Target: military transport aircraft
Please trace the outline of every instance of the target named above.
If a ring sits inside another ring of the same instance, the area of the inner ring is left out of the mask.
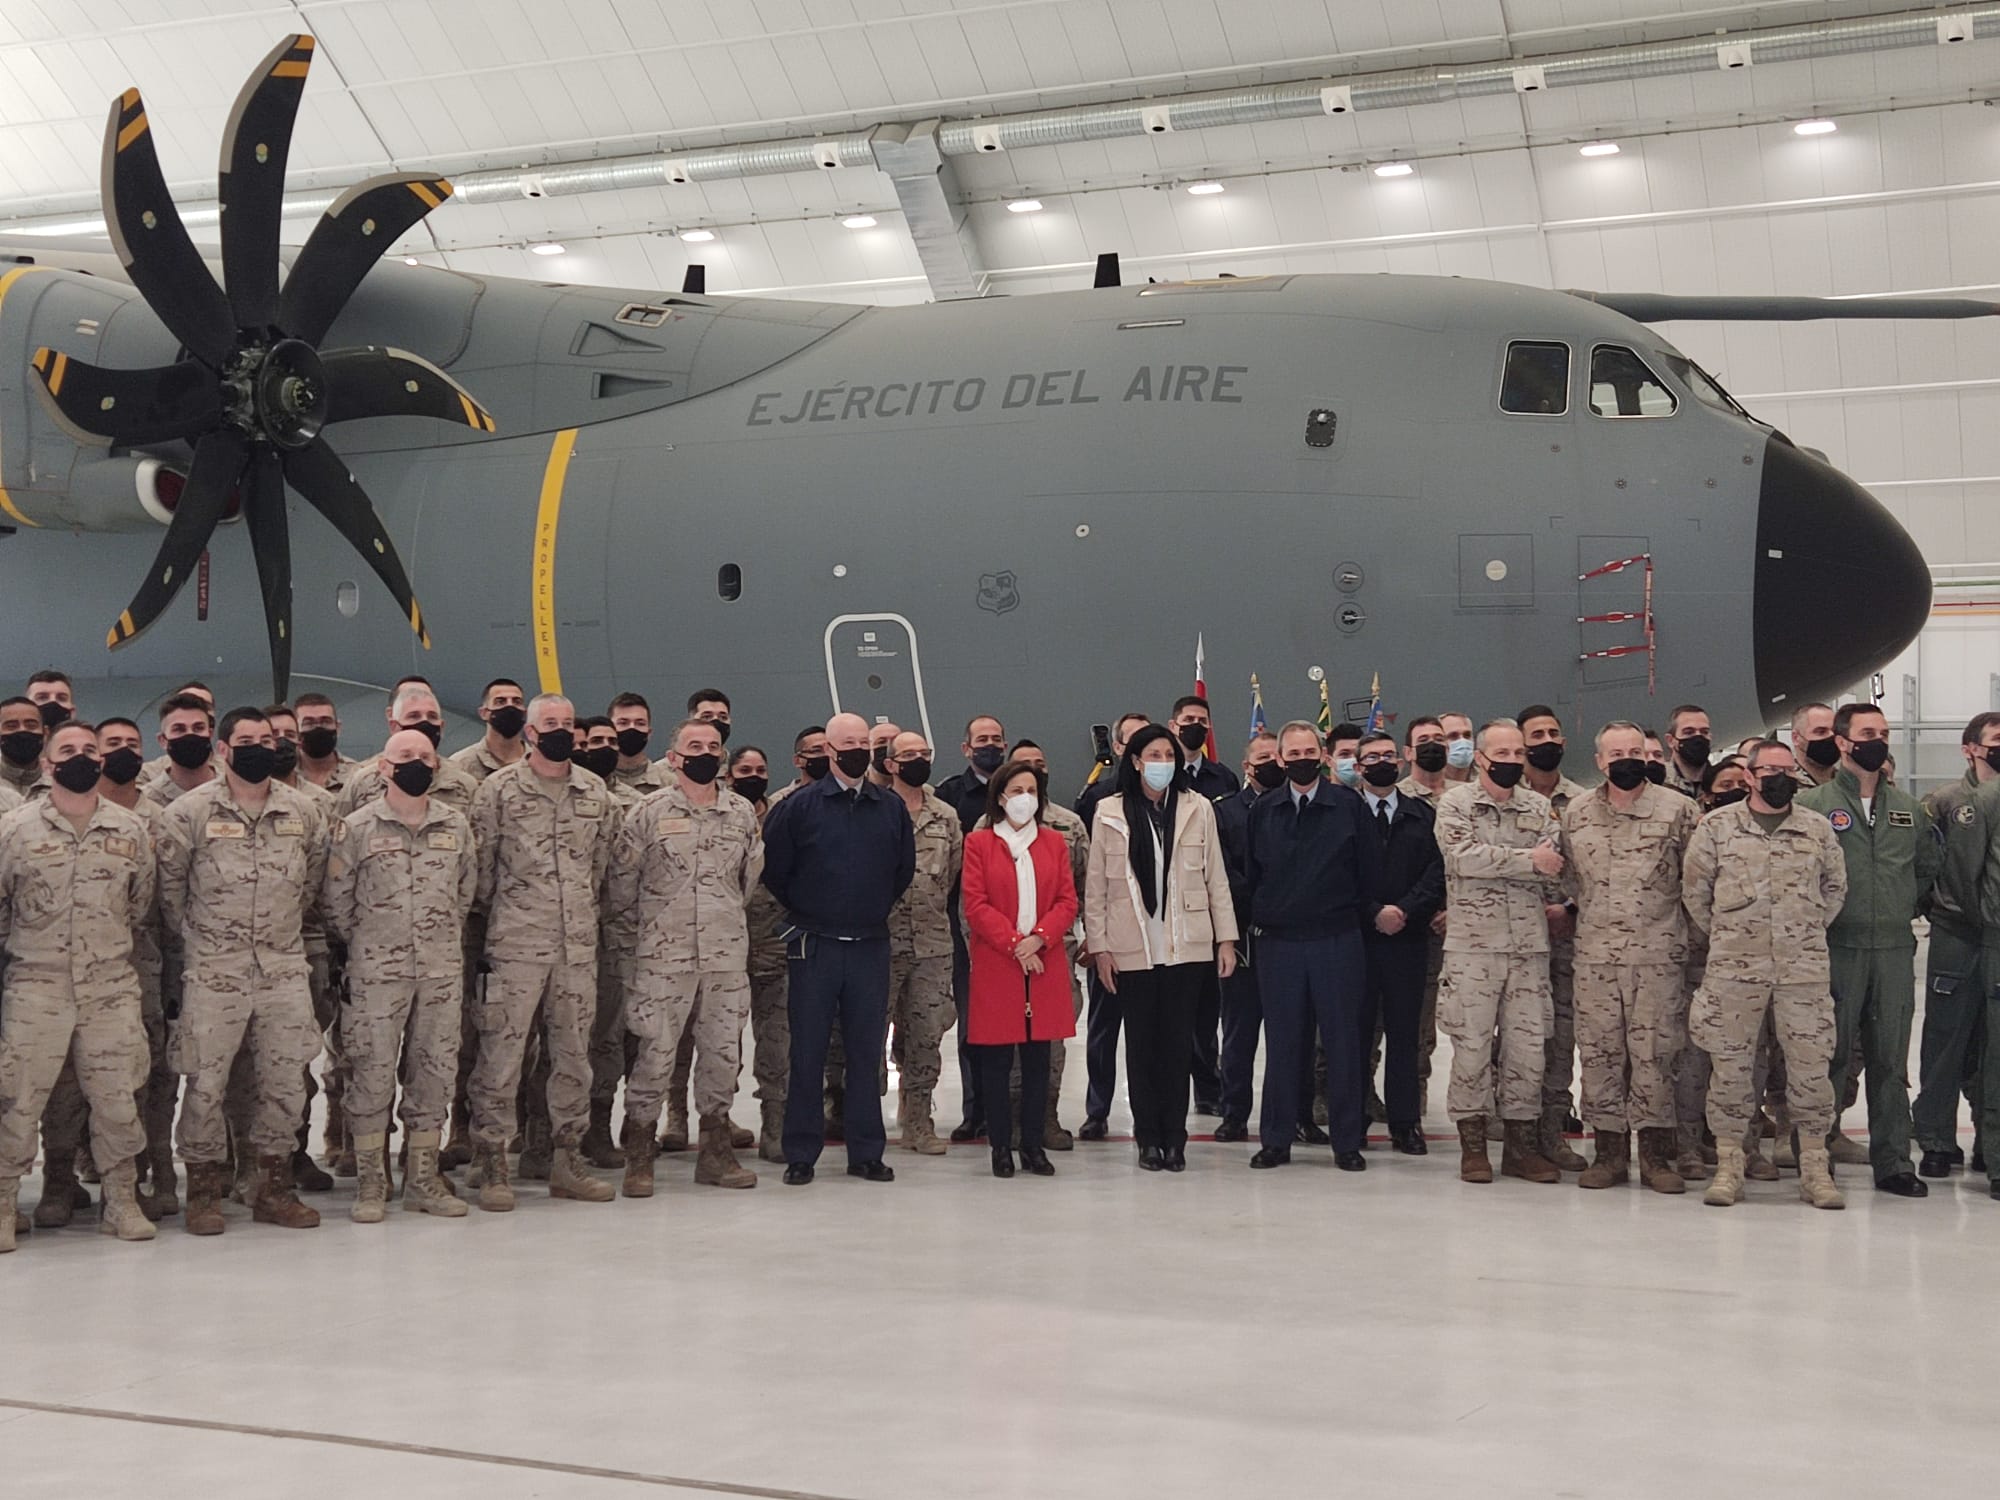
[[[738,698],[737,723],[783,750],[794,727],[840,707],[926,729],[945,756],[975,709],[1059,743],[1133,706],[1163,714],[1204,636],[1225,755],[1254,670],[1277,717],[1316,708],[1315,667],[1343,706],[1375,679],[1405,713],[1461,705],[1479,715],[1552,700],[1582,726],[1701,701],[1724,735],[1787,718],[1791,703],[1848,689],[1906,647],[1928,614],[1930,575],[1910,537],[1862,487],[1748,412],[1648,326],[1670,318],[1986,316],[1990,303],[1580,295],[1465,279],[1288,274],[881,308],[502,280],[377,260],[451,188],[416,172],[375,179],[341,197],[296,254],[277,244],[287,147],[314,43],[294,35],[275,50],[240,96],[222,146],[220,257],[196,249],[168,197],[137,91],[113,104],[102,171],[111,249],[19,241],[0,255],[0,564],[11,670],[63,664],[89,710],[130,707],[187,673],[245,688],[380,684],[421,671],[462,711],[492,674],[568,691],[589,712],[626,687],[648,693],[666,722],[687,690],[714,683]]]

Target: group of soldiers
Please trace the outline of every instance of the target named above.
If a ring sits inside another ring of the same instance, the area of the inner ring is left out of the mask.
[[[774,756],[729,745],[731,701],[720,689],[695,692],[655,760],[650,706],[624,692],[598,717],[502,677],[482,691],[480,739],[446,758],[438,697],[421,677],[395,685],[379,755],[349,759],[334,703],[319,695],[216,715],[212,693],[191,682],[161,702],[155,760],[134,720],[82,721],[65,675],[46,670],[0,707],[0,1250],[30,1229],[65,1225],[101,1184],[101,1230],[134,1241],[183,1208],[190,1233],[221,1234],[229,1199],[261,1223],[311,1228],[320,1215],[299,1197],[355,1178],[352,1219],[379,1223],[389,1203],[445,1217],[513,1208],[516,1180],[546,1181],[551,1197],[602,1203],[616,1193],[592,1168],[621,1167],[624,1196],[652,1195],[657,1153],[688,1151],[698,1120],[697,1184],[754,1188],[735,1152],[751,1148],[807,1183],[823,1132],[881,1130],[851,1099],[887,1092],[885,1039],[853,994],[886,985],[903,1149],[944,1154],[932,1111],[949,1031],[964,1019],[965,949],[955,904],[960,856],[1002,763],[1046,758],[984,714],[966,726],[963,770],[933,787],[934,751],[922,733],[842,715],[796,736],[790,785],[773,789]],[[1807,1202],[1840,1207],[1830,1163],[1854,1151],[1834,1122],[1864,1072],[1876,1187],[1908,1197],[1959,1165],[1958,1099],[1972,1099],[1982,1144],[2000,1124],[2000,1078],[1980,1067],[2000,971],[2000,715],[1980,715],[1965,730],[1966,777],[1919,802],[1894,785],[1883,714],[1862,703],[1797,710],[1790,743],[1760,738],[1715,759],[1703,710],[1676,708],[1664,735],[1621,721],[1595,734],[1596,788],[1563,775],[1564,725],[1546,706],[1477,726],[1463,713],[1412,718],[1400,742],[1344,725],[1325,736],[1325,775],[1378,804],[1393,793],[1433,807],[1446,899],[1428,920],[1417,1098],[1440,1030],[1454,1041],[1447,1109],[1460,1130],[1462,1179],[1492,1181],[1488,1134],[1504,1140],[1501,1174],[1599,1189],[1629,1180],[1634,1130],[1641,1181],[1665,1193],[1712,1174],[1705,1201],[1723,1205],[1792,1164]],[[1917,1174],[1906,1072],[1918,916],[1931,922]],[[1217,799],[1266,795],[1274,735],[1247,744],[1243,780],[1195,755],[1189,785]],[[1096,795],[1087,787],[1077,810],[1046,808],[1081,872]],[[731,1122],[748,1022],[761,1131]],[[1571,1151],[1564,1128],[1578,1058],[1594,1161]],[[1183,698],[1173,731],[1191,749],[1209,727],[1206,704]],[[309,1153],[307,1123],[324,1080],[328,1174]],[[1073,1148],[1056,1117],[1064,1049],[1053,1048],[1046,1140]],[[879,1146],[849,1142],[850,1173],[886,1182]],[[44,1185],[32,1216],[17,1210],[40,1130]],[[836,835],[877,807],[880,847]],[[864,964],[880,931],[886,979]],[[1104,1136],[1095,1090],[1084,1139]]]

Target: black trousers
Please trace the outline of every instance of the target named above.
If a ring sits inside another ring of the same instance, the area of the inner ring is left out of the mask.
[[[1095,965],[1086,965],[1088,1006],[1087,1012],[1086,1057],[1088,1079],[1086,1115],[1089,1119],[1102,1120],[1108,1117],[1115,1093],[1117,1077],[1117,1055],[1123,1015],[1123,996],[1106,990],[1097,977]]]
[[[823,1148],[825,1129],[823,1083],[831,1032],[837,1016],[849,1058],[879,1057],[883,1052],[890,974],[890,946],[887,936],[844,943],[809,934],[803,956],[788,960],[787,1002],[790,1028],[790,1075],[783,1135],[786,1162],[816,1164]],[[864,1075],[858,1085],[845,1089],[844,1132],[849,1163],[881,1161],[886,1145],[880,1097]]]
[[[956,1050],[962,1090],[962,1128],[972,1128],[982,1120],[980,1074],[971,1046],[967,1041],[969,992],[969,951],[963,929],[957,897],[953,896],[947,909],[953,942],[952,992],[956,1011]]]
[[[1366,965],[1360,933],[1350,930],[1330,937],[1298,940],[1259,935],[1256,948],[1265,1026],[1265,1071],[1259,1136],[1264,1146],[1288,1151],[1311,1105],[1301,1090],[1302,1079],[1310,1079],[1313,1029],[1316,1021],[1326,1056],[1328,1077],[1329,1135],[1334,1152],[1362,1150],[1366,1126],[1365,1090],[1368,1031],[1362,1020]]]
[[[1192,1029],[1191,1081],[1194,1098],[1198,1105],[1207,1106],[1204,1113],[1221,1113],[1219,1103],[1222,1097],[1222,1082],[1218,1036],[1221,1019],[1221,995],[1218,974],[1210,966],[1196,1000]]]
[[[1021,1062],[1020,1143],[1023,1154],[1043,1149],[1050,1071],[1050,1041],[1038,1041],[998,1045],[970,1044],[977,1063],[989,1144],[996,1149],[1007,1149],[1013,1131],[1010,1079],[1017,1048]]]
[[[1222,1017],[1221,1088],[1219,1099],[1223,1119],[1247,1125],[1252,1105],[1256,1055],[1263,1026],[1263,1013],[1254,954],[1250,964],[1241,963],[1229,979],[1221,981]],[[1309,1101],[1320,1092],[1319,1076],[1323,1076],[1324,1062],[1321,1054],[1316,1064],[1314,1057],[1305,1058],[1300,1096]]]
[[[1125,1031],[1128,1091],[1137,1145],[1171,1148],[1186,1145],[1194,1019],[1204,974],[1214,977],[1213,966],[1208,961],[1118,972],[1118,1000],[1122,1003]]]
[[[1363,1038],[1370,1039],[1379,1025],[1384,1041],[1383,1097],[1387,1122],[1392,1129],[1417,1129],[1421,1116],[1421,1088],[1419,1080],[1419,1024],[1422,1013],[1429,942],[1422,933],[1392,937],[1364,933],[1366,960],[1366,992],[1361,1020]]]

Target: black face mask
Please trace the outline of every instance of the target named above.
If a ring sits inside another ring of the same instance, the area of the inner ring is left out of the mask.
[[[90,792],[97,786],[102,770],[101,762],[87,755],[77,755],[56,764],[51,775],[57,785],[73,793],[82,794]]]
[[[1667,778],[1667,768],[1664,762],[1647,761],[1644,767],[1644,773],[1648,781],[1657,786],[1665,785]]]
[[[121,786],[128,785],[136,779],[143,767],[143,759],[137,751],[129,748],[120,748],[107,753],[103,759],[103,776],[112,784]]]
[[[1426,742],[1414,748],[1414,765],[1427,774],[1435,774],[1444,770],[1448,762],[1448,748],[1443,742]]]
[[[1829,735],[1823,738],[1806,741],[1803,746],[1804,758],[1824,770],[1835,766],[1839,759],[1839,749],[1833,737]]]
[[[426,721],[418,721],[398,727],[398,732],[409,730],[423,734],[435,748],[440,744],[442,735],[442,725]]]
[[[1986,748],[1983,758],[1988,766],[1996,772],[2000,772],[2000,746]]]
[[[635,728],[628,728],[617,732],[617,748],[620,755],[628,759],[640,757],[649,745],[650,736],[648,731]]]
[[[184,734],[170,738],[166,743],[167,754],[172,762],[184,770],[193,771],[207,765],[214,756],[214,746],[212,736],[204,734]]]
[[[715,781],[721,769],[721,757],[712,753],[683,756],[680,772],[681,776],[695,785],[705,786]]]
[[[390,771],[390,779],[399,791],[411,797],[420,797],[425,795],[434,783],[435,773],[431,766],[421,761],[406,761],[393,765]]]
[[[338,742],[338,728],[322,726],[301,729],[299,737],[299,748],[306,757],[316,760],[324,760],[336,754]]]
[[[260,745],[246,744],[231,747],[229,754],[229,768],[238,779],[250,785],[259,785],[269,780],[275,768],[276,754],[272,748]]]
[[[24,767],[34,764],[39,758],[45,743],[45,735],[39,731],[19,730],[0,735],[0,755],[13,764]]]
[[[874,770],[885,778],[891,774],[891,768],[889,760],[889,748],[886,744],[876,748],[872,755],[872,762]]]
[[[1370,786],[1380,790],[1394,786],[1399,779],[1399,768],[1394,762],[1371,764],[1361,768],[1361,774],[1364,781]]]
[[[573,758],[574,763],[603,778],[607,778],[616,770],[618,755],[615,745],[593,748],[588,748],[574,753]]]
[[[834,758],[843,777],[851,781],[860,779],[868,769],[871,762],[871,757],[867,747],[863,746],[838,751]]]
[[[768,778],[763,776],[741,776],[733,779],[731,785],[736,794],[754,803],[763,799],[769,788]]]
[[[299,757],[299,748],[296,743],[281,738],[276,745],[273,775],[278,779],[283,780],[291,777],[297,768]]]
[[[1265,790],[1273,789],[1283,784],[1287,778],[1283,762],[1272,760],[1253,765],[1250,769],[1250,776],[1254,783]]]
[[[1854,741],[1848,754],[1857,767],[1865,773],[1879,772],[1888,761],[1890,746],[1886,740]]]
[[[1565,745],[1555,742],[1542,742],[1528,748],[1525,753],[1527,764],[1539,772],[1548,773],[1558,769],[1564,757]]]
[[[1679,739],[1677,743],[1677,756],[1684,764],[1698,766],[1707,763],[1712,750],[1712,743],[1709,737],[1701,735],[1689,735]]]
[[[1190,752],[1199,753],[1205,749],[1209,734],[1209,726],[1204,723],[1189,723],[1178,726],[1177,737],[1183,748]]]
[[[1282,762],[1283,774],[1295,786],[1305,788],[1323,778],[1323,763],[1316,759],[1305,759]]]
[[[1631,791],[1643,785],[1648,780],[1648,765],[1640,759],[1627,757],[1613,760],[1607,770],[1607,778],[1612,785],[1622,791]]]
[[[928,783],[933,769],[933,764],[928,758],[913,761],[901,762],[895,766],[895,774],[904,785],[914,788],[922,787]]]
[[[983,776],[989,776],[998,771],[1005,761],[1004,747],[996,745],[983,745],[974,748],[970,753],[969,759],[972,766]]]
[[[828,755],[822,754],[805,758],[801,764],[801,770],[806,779],[813,782],[821,781],[828,773],[832,762]]]
[[[1518,785],[1525,773],[1525,766],[1520,763],[1489,763],[1485,769],[1488,776],[1494,785],[1504,789],[1509,789]]]
[[[575,737],[573,731],[566,729],[552,729],[539,733],[534,747],[546,760],[557,763],[569,762],[575,750]]]
[[[1749,793],[1740,789],[1713,794],[1710,803],[1711,808],[1718,809],[1744,801]]]
[[[717,732],[722,743],[726,746],[730,737],[731,725],[729,720],[717,718],[718,719],[707,720]]]
[[[508,705],[488,710],[487,722],[490,730],[504,739],[520,738],[526,723],[525,708]]]
[[[1763,775],[1758,778],[1758,791],[1763,801],[1775,808],[1784,808],[1790,806],[1798,789],[1796,781],[1789,773],[1777,772]]]
[[[58,702],[51,700],[38,704],[38,710],[45,730],[52,731],[72,717],[72,710]]]

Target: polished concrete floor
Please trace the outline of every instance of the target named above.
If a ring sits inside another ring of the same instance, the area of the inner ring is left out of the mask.
[[[128,1247],[81,1227],[31,1235],[0,1270],[0,1495],[101,1494],[614,1498],[658,1493],[955,1500],[1067,1497],[1215,1500],[1306,1494],[1487,1497],[1896,1496],[1966,1483],[1984,1467],[2000,1355],[2000,1205],[1961,1175],[1920,1203],[1872,1193],[1865,1168],[1843,1169],[1844,1214],[1806,1208],[1790,1175],[1727,1212],[1639,1191],[1458,1183],[1443,1141],[1426,1160],[1373,1152],[1365,1175],[1340,1174],[1319,1151],[1274,1174],[1246,1170],[1252,1146],[1195,1144],[1184,1176],[1138,1173],[1129,1144],[1078,1145],[1051,1179],[992,1180],[983,1146],[925,1159],[892,1150],[893,1186],[846,1179],[835,1146],[810,1189],[786,1189],[768,1164],[751,1193],[694,1188],[691,1157],[663,1158],[659,1197],[600,1205],[554,1202],[530,1186],[515,1214],[348,1223],[349,1185],[316,1200],[327,1221],[313,1233],[255,1226],[235,1207],[221,1240],[193,1240],[172,1220],[156,1243]],[[1085,1071],[1074,1053],[1065,1114],[1075,1124]]]

